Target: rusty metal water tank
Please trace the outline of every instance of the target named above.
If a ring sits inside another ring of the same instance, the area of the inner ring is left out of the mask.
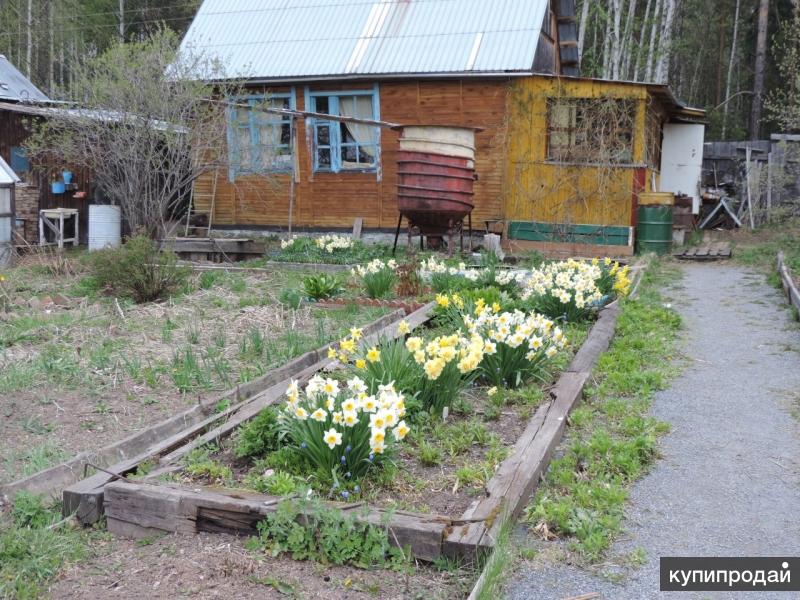
[[[425,235],[443,235],[459,224],[474,209],[473,190],[475,175],[474,167],[475,153],[475,128],[415,125],[402,127],[399,143],[398,162],[398,209],[402,215]]]

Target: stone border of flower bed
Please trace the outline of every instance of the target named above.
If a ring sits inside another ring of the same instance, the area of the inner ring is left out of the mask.
[[[783,252],[779,252],[777,256],[777,267],[781,280],[783,288],[788,298],[789,303],[794,306],[800,316],[800,293],[796,285],[791,271],[785,262],[785,257]]]
[[[238,388],[241,393],[248,392],[246,400],[199,421],[171,436],[154,440],[137,450],[135,455],[124,458],[112,466],[72,485],[63,491],[63,512],[66,516],[74,513],[78,520],[87,525],[97,522],[103,515],[103,505],[106,486],[113,481],[135,471],[143,463],[157,463],[151,478],[174,469],[173,464],[194,448],[226,436],[241,424],[254,417],[264,408],[280,399],[292,379],[306,379],[333,363],[326,353],[332,344],[328,344],[295,359],[255,381]],[[396,310],[363,327],[365,339],[377,339],[397,335],[397,323],[406,316],[402,310]],[[411,327],[418,326],[427,320],[434,304],[430,303],[406,319]],[[207,408],[216,404],[206,404]]]
[[[514,451],[503,461],[486,487],[486,496],[475,501],[461,517],[421,514],[371,508],[361,503],[322,502],[327,506],[348,512],[360,507],[367,513],[358,517],[370,522],[385,523],[390,531],[390,542],[402,547],[409,546],[415,558],[431,561],[440,556],[471,561],[492,547],[503,522],[518,516],[548,465],[552,454],[562,437],[568,414],[582,395],[583,388],[598,358],[607,348],[614,334],[619,311],[619,302],[613,302],[601,310],[584,343],[550,392],[550,399],[537,409],[514,447]],[[156,483],[159,476],[183,469],[180,460],[193,449],[228,435],[247,419],[237,419],[238,423],[208,433],[163,458],[158,468],[139,481],[117,481],[106,485],[105,509],[109,531],[122,536],[145,537],[159,531],[186,533],[206,531],[248,535],[255,532],[255,524],[267,514],[276,510],[281,498],[272,496],[211,488],[180,486]],[[254,418],[262,407],[277,401],[284,391],[275,387],[270,390],[269,398],[248,410]]]

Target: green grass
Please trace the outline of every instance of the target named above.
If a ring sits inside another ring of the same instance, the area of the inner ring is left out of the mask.
[[[756,231],[756,240],[739,243],[733,253],[733,257],[738,263],[759,268],[770,273],[770,282],[777,286],[780,282],[775,272],[777,252],[783,251],[786,258],[786,264],[794,273],[796,277],[800,277],[800,220],[794,219],[773,226],[763,227]]]
[[[588,561],[600,560],[620,530],[629,488],[632,482],[643,475],[658,456],[657,438],[668,430],[668,426],[647,415],[654,393],[666,387],[677,369],[670,361],[681,324],[680,317],[672,310],[664,307],[658,288],[676,276],[675,272],[657,263],[647,271],[640,287],[640,297],[623,302],[615,337],[608,352],[602,355],[594,371],[595,386],[586,391],[587,402],[573,412],[567,441],[562,445],[563,454],[552,462],[546,478],[526,512],[526,521],[540,532],[545,530],[570,540],[570,548]]]
[[[46,507],[41,498],[24,493],[16,495],[14,508],[9,518],[0,518],[0,597],[21,599],[38,598],[46,594],[48,583],[58,575],[67,564],[88,556],[87,536],[60,524],[61,514],[58,506]]]

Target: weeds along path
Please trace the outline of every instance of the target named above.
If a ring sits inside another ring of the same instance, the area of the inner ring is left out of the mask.
[[[763,275],[733,265],[683,265],[683,281],[664,294],[684,319],[682,348],[687,366],[667,390],[655,394],[651,414],[671,425],[671,432],[662,438],[660,448],[663,455],[649,474],[632,486],[624,532],[603,560],[583,569],[568,563],[574,558],[561,543],[538,544],[536,557],[522,562],[513,581],[507,588],[508,599],[559,599],[595,593],[608,600],[641,600],[660,597],[733,598],[736,594],[659,594],[659,556],[800,556],[800,520],[796,519],[800,500],[800,331],[777,290],[767,284]],[[796,593],[759,593],[757,597],[796,598]]]

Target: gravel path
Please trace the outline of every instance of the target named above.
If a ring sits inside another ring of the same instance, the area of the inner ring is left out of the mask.
[[[632,487],[625,537],[614,545],[609,562],[589,572],[563,563],[557,544],[552,544],[535,559],[524,563],[507,590],[507,597],[514,600],[561,599],[596,592],[605,600],[643,600],[651,598],[800,598],[800,592],[768,593],[659,593],[659,556],[800,556],[800,332],[778,292],[765,283],[763,276],[734,265],[684,265],[684,280],[669,293],[686,326],[683,349],[689,364],[670,389],[656,394],[652,414],[672,424],[672,432],[661,441],[663,456],[651,473]],[[624,566],[626,556],[644,551],[647,561],[639,568]]]

